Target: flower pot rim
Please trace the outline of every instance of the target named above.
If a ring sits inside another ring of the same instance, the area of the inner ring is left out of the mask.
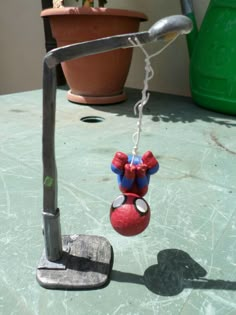
[[[148,19],[146,15],[144,13],[137,11],[123,9],[107,8],[100,8],[102,7],[95,8],[89,7],[91,8],[85,7],[65,7],[61,8],[50,8],[46,9],[41,12],[41,17],[57,16],[64,15],[98,15],[107,16],[105,15],[114,16],[122,16],[129,17],[138,18],[142,21],[147,21]]]

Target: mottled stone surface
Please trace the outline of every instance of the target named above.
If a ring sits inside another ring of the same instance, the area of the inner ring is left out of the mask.
[[[118,235],[112,228],[109,221],[110,204],[119,193],[115,176],[110,170],[110,163],[116,151],[130,152],[133,146],[132,139],[137,121],[133,113],[133,106],[141,97],[140,91],[127,89],[129,101],[116,105],[95,107],[75,105],[66,101],[66,89],[57,91],[57,111],[56,150],[58,173],[58,190],[62,235],[96,235],[104,237],[111,243],[114,253],[114,262],[110,284],[99,290],[47,290],[41,287],[36,280],[36,271],[44,246],[42,231],[42,167],[41,148],[42,90],[0,96],[0,151],[0,314],[49,315],[72,315],[76,314],[111,315],[143,314],[174,315],[204,314],[211,315],[234,315],[236,311],[236,244],[236,118],[208,111],[194,105],[189,98],[170,96],[151,92],[150,100],[144,110],[143,130],[140,145],[140,154],[150,149],[160,161],[160,171],[152,177],[146,198],[151,208],[151,222],[145,232],[135,237],[128,238]],[[80,119],[86,116],[99,116],[105,119],[99,123],[84,123]]]

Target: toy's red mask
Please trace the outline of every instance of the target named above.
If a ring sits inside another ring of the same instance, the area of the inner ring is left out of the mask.
[[[150,220],[150,208],[146,200],[142,198],[138,195],[131,193],[125,193],[125,194],[118,196],[113,202],[111,206],[110,213],[110,220],[113,227],[119,234],[126,236],[133,236],[138,234],[144,231],[148,225]]]

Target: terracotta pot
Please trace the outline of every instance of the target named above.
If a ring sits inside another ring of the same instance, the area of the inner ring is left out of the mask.
[[[106,104],[119,102],[125,100],[126,96],[123,90],[128,73],[132,57],[132,48],[127,49],[120,49],[91,56],[84,57],[74,60],[62,63],[62,67],[68,84],[70,88],[68,95],[69,100],[77,103],[92,104]],[[140,21],[146,21],[147,17],[140,12],[105,8],[66,7],[57,9],[47,9],[41,12],[41,17],[49,17],[53,36],[56,39],[58,47],[71,44],[119,34],[138,32]]]

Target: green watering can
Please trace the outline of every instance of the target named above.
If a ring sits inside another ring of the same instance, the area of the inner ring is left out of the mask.
[[[193,23],[193,31],[187,37],[187,41],[190,57],[190,86],[193,100],[199,105],[209,109],[227,114],[236,115],[236,0],[211,0],[199,31],[198,31],[193,9],[192,0],[181,0],[182,9],[183,13],[189,17]]]

